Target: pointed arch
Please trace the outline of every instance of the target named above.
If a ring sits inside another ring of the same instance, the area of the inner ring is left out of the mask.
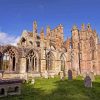
[[[94,60],[95,50],[95,43],[93,37],[91,35],[90,39],[90,43],[91,53],[91,59]]]
[[[21,41],[21,45],[24,46],[26,45],[26,40],[23,36],[20,41]]]
[[[90,43],[90,47],[94,47],[95,45],[95,43],[93,37],[91,36],[89,41]]]
[[[37,72],[39,71],[39,58],[38,54],[35,50],[31,49],[32,50],[29,50],[26,56],[26,72],[34,72],[32,71]]]
[[[66,61],[64,53],[63,55],[62,53],[60,57],[61,65],[61,71],[64,71],[65,69],[65,63]]]
[[[49,51],[46,56],[46,69],[49,70],[53,70],[53,69],[55,65],[55,59],[54,54],[50,51]]]
[[[5,72],[8,72],[17,71],[16,68],[17,70],[16,66],[17,68],[18,57],[19,53],[16,47],[10,45],[4,46],[2,48],[2,56],[1,54],[0,58],[2,65],[1,64],[2,68],[0,66],[0,70],[5,70]]]

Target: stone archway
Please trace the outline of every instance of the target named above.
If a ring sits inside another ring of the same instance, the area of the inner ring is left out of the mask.
[[[61,54],[60,58],[61,64],[61,68],[60,66],[61,71],[64,71],[65,69],[66,62],[65,55],[63,54]]]
[[[7,46],[9,45],[5,46],[2,47],[2,51],[0,51],[0,64],[1,62],[0,70],[4,70],[5,72],[9,72],[16,71],[17,64],[18,60],[18,52],[16,48],[17,47],[11,46]]]
[[[46,70],[53,70],[53,69],[55,65],[55,58],[52,52],[48,52],[46,56]]]
[[[26,57],[26,72],[39,72],[39,59],[38,55],[36,51],[31,49],[27,54]]]

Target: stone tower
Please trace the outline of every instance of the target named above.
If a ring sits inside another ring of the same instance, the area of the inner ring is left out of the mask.
[[[81,65],[81,70],[83,75],[84,74],[92,72],[96,72],[97,69],[96,69],[98,65],[97,58],[97,52],[98,38],[97,33],[92,29],[90,24],[86,25],[88,26],[86,28],[84,24],[83,23],[80,31],[80,44],[81,58],[81,63],[80,61]]]
[[[72,47],[72,52],[71,56],[72,54],[71,58],[72,62],[71,60],[72,66],[72,70],[74,70],[78,72],[76,73],[81,73],[80,62],[80,43],[79,45],[80,40],[79,37],[80,39],[79,32],[79,31],[76,25],[74,25],[71,32],[72,32],[72,41],[71,39]]]

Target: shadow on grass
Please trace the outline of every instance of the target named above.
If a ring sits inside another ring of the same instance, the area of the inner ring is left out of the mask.
[[[93,83],[93,88],[85,88],[84,86],[84,82],[81,80],[74,80],[70,81],[66,80],[64,81],[58,81],[56,82],[57,88],[57,89],[52,92],[51,96],[55,95],[54,96],[58,99],[56,100],[62,100],[60,99],[67,100],[100,100],[100,83],[94,82]]]
[[[40,79],[36,81],[36,86],[34,85],[29,84],[25,84],[21,87],[23,88],[22,90],[22,94],[19,96],[10,96],[3,98],[0,99],[1,100],[100,100],[100,83],[98,82],[93,82],[93,88],[86,88],[85,89],[83,80],[74,80],[70,81],[66,80],[62,81],[58,79]]]

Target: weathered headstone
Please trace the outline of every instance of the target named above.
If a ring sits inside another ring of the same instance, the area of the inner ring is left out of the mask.
[[[49,76],[47,71],[45,71],[44,74],[44,78],[48,78]]]
[[[89,75],[92,81],[96,80],[95,79],[94,74],[93,72],[90,72],[90,75]]]
[[[87,75],[84,80],[84,83],[85,87],[92,87],[92,81],[89,75]]]
[[[60,71],[60,79],[63,80],[64,80],[64,72],[62,71]]]
[[[72,71],[70,70],[68,70],[68,80],[72,80]]]

